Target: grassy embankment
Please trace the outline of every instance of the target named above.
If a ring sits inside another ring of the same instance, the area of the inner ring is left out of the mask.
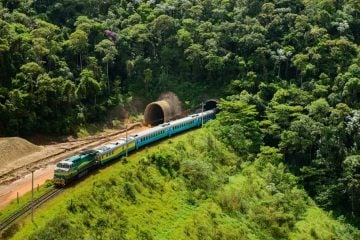
[[[2,222],[11,215],[30,202],[31,202],[32,194],[33,193],[29,192],[19,197],[19,201],[18,203],[16,199],[12,201],[11,202],[10,204],[0,209],[0,222]],[[34,197],[35,199],[39,197],[52,188],[52,182],[48,182],[38,188],[34,188]]]
[[[254,162],[243,162],[205,130],[200,130],[165,141],[160,145],[145,149],[132,155],[127,163],[117,162],[69,188],[60,196],[47,203],[37,210],[34,224],[27,218],[16,226],[17,232],[12,239],[88,239],[92,238],[101,239],[355,239],[359,237],[358,231],[346,224],[333,218],[327,213],[316,207],[303,190],[298,187],[295,177],[289,173],[281,162],[282,156],[271,148],[264,148]]]

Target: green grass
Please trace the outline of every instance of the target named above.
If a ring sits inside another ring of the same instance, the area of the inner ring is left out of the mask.
[[[353,229],[316,207],[303,190],[299,189],[295,177],[289,173],[282,164],[262,163],[260,158],[254,162],[243,163],[222,144],[203,129],[167,140],[159,144],[135,153],[129,157],[127,162],[119,161],[89,176],[84,180],[66,189],[62,194],[36,210],[34,223],[27,217],[20,221],[9,234],[14,239],[72,239],[77,238],[94,239],[245,239],[326,239],[323,237],[349,239],[359,234],[357,229]]]
[[[334,239],[340,239],[340,235],[342,239],[358,239],[352,234],[353,230],[355,233],[357,230],[351,226],[344,223],[342,219],[335,219],[329,214],[319,208],[315,207],[309,207],[304,215],[304,218],[296,223],[294,231],[290,235],[290,239],[296,240],[317,239],[323,240]]]
[[[1,209],[0,210],[0,222],[2,222],[17,211],[26,205],[30,202],[32,198],[32,194],[33,193],[29,192],[18,198],[20,199],[19,200],[19,204],[16,199],[11,201],[8,205]],[[35,188],[34,191],[34,197],[35,199],[39,197],[45,193],[46,192],[52,189],[52,182],[48,182],[43,185],[38,188],[40,189]]]

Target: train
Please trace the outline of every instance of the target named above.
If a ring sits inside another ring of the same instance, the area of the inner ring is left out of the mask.
[[[199,126],[214,118],[217,112],[216,108],[199,113],[190,115],[186,117],[176,120],[164,123],[149,129],[130,135],[126,138],[121,138],[108,144],[91,149],[82,151],[77,154],[59,162],[55,167],[53,182],[56,187],[63,187],[74,180],[86,175],[90,171],[107,164],[112,161],[128,154],[136,150],[152,143],[160,140]]]

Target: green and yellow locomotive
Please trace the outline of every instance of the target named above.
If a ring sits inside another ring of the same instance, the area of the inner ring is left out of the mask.
[[[88,170],[98,165],[97,154],[97,150],[88,150],[79,153],[78,155],[75,155],[60,162],[56,165],[54,173],[54,184],[60,186],[64,186],[69,182],[77,177],[80,177],[86,174]]]

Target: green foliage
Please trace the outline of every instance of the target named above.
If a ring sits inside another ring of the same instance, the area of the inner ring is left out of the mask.
[[[325,99],[331,107],[343,101],[352,108],[358,108],[358,60],[359,26],[357,4],[353,1],[338,2],[334,1],[254,1],[177,1],[169,0],[155,1],[117,1],[111,0],[99,2],[93,0],[77,1],[64,0],[58,1],[6,1],[2,3],[0,17],[0,39],[1,117],[1,131],[7,134],[30,134],[39,131],[57,133],[75,132],[80,124],[102,120],[97,111],[105,112],[118,103],[124,94],[129,93],[151,99],[158,97],[161,92],[171,90],[193,105],[203,100],[203,94],[221,96],[230,85],[230,92],[235,95],[244,90],[256,95],[267,102],[284,90],[288,92],[287,96],[276,96],[271,103],[286,104],[276,98],[290,99],[302,95],[296,105],[304,107],[319,97]],[[46,73],[50,79],[62,79],[59,84],[69,90],[62,92],[60,97],[50,102],[38,102],[37,90],[38,86],[37,77]],[[93,77],[101,86],[95,96],[74,95],[69,81],[78,89],[81,82],[81,74],[84,69],[93,71]],[[29,94],[29,103],[19,107],[19,111],[28,112],[29,123],[22,121],[22,116],[6,105],[12,91],[18,89]],[[266,140],[279,141],[280,136],[278,132],[275,138],[265,136]],[[44,116],[40,106],[46,106],[48,116]],[[302,91],[313,95],[310,99]],[[47,125],[54,126],[51,132]],[[80,114],[88,117],[79,119]]]
[[[119,162],[101,170],[96,174],[81,182],[74,188],[69,188],[57,198],[37,210],[34,225],[29,223],[18,229],[13,239],[66,239],[82,237],[86,239],[221,239],[297,239],[302,237],[306,239],[314,239],[330,237],[337,239],[355,239],[359,234],[358,230],[334,218],[315,206],[304,191],[298,186],[297,178],[288,171],[282,161],[283,157],[279,150],[271,147],[262,147],[253,162],[244,162],[211,134],[212,128],[206,128],[182,136],[157,146],[146,149],[129,157],[128,162]],[[241,169],[235,166],[241,164]]]
[[[360,215],[355,197],[357,190],[352,180],[356,174],[348,169],[353,157],[359,154],[360,139],[359,108],[360,89],[359,44],[360,14],[358,1],[309,0],[255,1],[180,1],[176,0],[148,1],[97,1],[93,0],[75,1],[6,1],[0,4],[0,131],[2,135],[28,135],[39,132],[55,134],[74,133],[82,126],[103,120],[108,110],[136,94],[150,100],[158,97],[161,92],[172,90],[189,106],[196,106],[206,96],[221,96],[226,92],[233,95],[220,102],[218,120],[213,125],[216,136],[242,158],[252,160],[266,147],[269,155],[274,147],[280,150],[288,167],[298,176],[308,193],[322,206],[356,220]],[[165,178],[181,177],[193,190],[191,200],[201,196],[205,190],[214,191],[224,179],[212,175],[219,170],[213,162],[216,157],[230,172],[240,168],[240,163],[236,164],[216,150],[211,152],[211,158],[189,154],[177,145],[184,161],[170,153],[148,156]],[[149,229],[144,229],[131,236],[147,238],[153,237]],[[129,196],[137,196],[137,185],[128,180]],[[200,228],[189,233],[209,238]],[[157,187],[158,181],[148,181],[149,185]],[[207,144],[214,145],[217,141],[210,140],[202,148]]]
[[[245,99],[241,96],[234,96],[234,98],[229,98],[220,102],[218,106],[221,112],[217,115],[218,123],[218,130],[220,135],[228,145],[232,147],[238,154],[244,155],[258,152],[261,144],[262,138],[260,131],[259,124],[258,119],[257,121],[258,114],[256,110],[256,106],[251,104]]]
[[[234,181],[231,185],[218,195],[218,202],[223,209],[231,214],[238,216],[245,215],[244,221],[249,221],[256,225],[265,226],[266,232],[257,232],[258,236],[268,239],[273,238],[286,238],[296,222],[301,219],[301,217],[308,204],[308,199],[304,191],[297,188],[297,182],[295,177],[291,174],[286,172],[284,165],[280,162],[282,158],[276,149],[267,148],[262,149],[254,163],[250,166],[246,166],[242,172],[243,176],[233,180]]]
[[[349,194],[351,203],[351,211],[353,215],[360,210],[359,193],[360,195],[360,184],[359,180],[360,174],[360,155],[351,155],[346,158],[343,163],[344,172],[343,173],[343,182],[345,186],[346,192]]]
[[[74,224],[73,224],[68,220],[68,216],[66,215],[62,215],[55,217],[53,220],[48,223],[48,227],[34,235],[29,236],[29,239],[34,240],[42,240],[69,239],[73,239],[84,234],[83,229],[75,228]]]

